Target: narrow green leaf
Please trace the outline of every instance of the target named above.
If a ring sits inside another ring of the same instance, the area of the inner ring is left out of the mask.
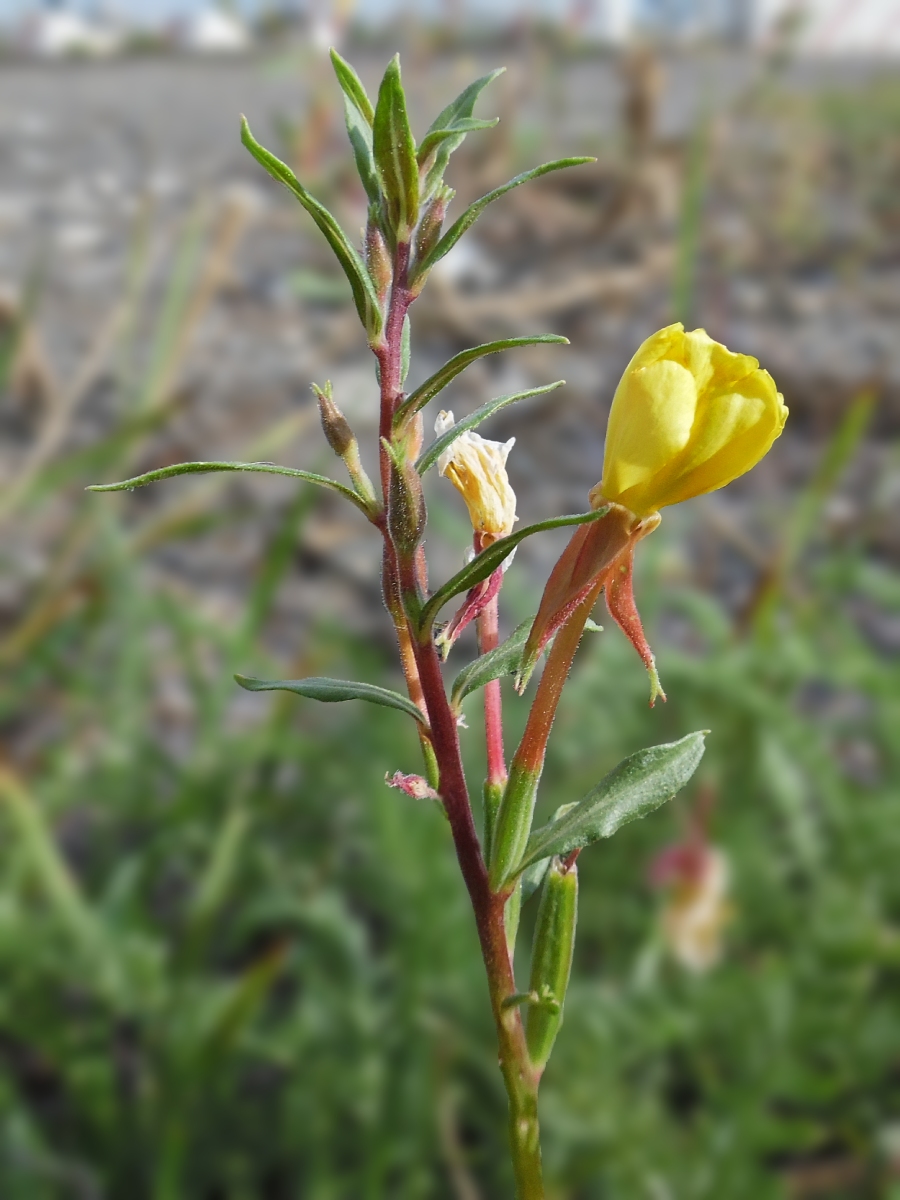
[[[476,658],[459,672],[452,686],[451,706],[458,711],[465,697],[496,679],[515,674],[520,666],[522,653],[534,620],[533,616],[523,621],[509,636],[506,640],[493,650]],[[602,632],[602,627],[589,619],[585,625],[585,632]]]
[[[472,692],[484,687],[492,681],[515,673],[519,666],[522,652],[534,618],[529,617],[519,625],[507,639],[493,650],[478,657],[461,670],[452,685],[451,700],[452,707],[458,710],[464,698]]]
[[[472,119],[475,104],[481,92],[496,78],[504,72],[505,68],[499,68],[478,79],[468,86],[449,104],[442,110],[428,130],[422,144],[424,146],[432,134],[449,129],[468,119]],[[435,158],[428,170],[424,188],[424,196],[430,196],[442,179],[451,155],[461,144],[465,136],[465,132],[460,132],[443,140],[435,147],[436,151]],[[425,162],[426,156],[420,159],[421,164]]]
[[[374,109],[354,68],[340,56],[335,49],[331,49],[330,54],[335,73],[344,95],[345,117],[348,136],[352,146],[359,175],[370,201],[379,202],[381,194],[373,153],[373,139],[372,132]]]
[[[246,119],[242,117],[241,139],[245,147],[273,178],[288,188],[312,218],[329,243],[350,283],[358,314],[371,339],[377,336],[382,326],[382,318],[375,291],[362,259],[332,214],[302,186],[288,166],[263,147],[254,139]]]
[[[180,463],[154,470],[124,481],[100,485],[91,485],[85,489],[94,492],[111,492],[129,490],[165,479],[186,474],[202,474],[220,472],[249,472],[275,474],[296,478],[323,486],[337,492],[354,503],[362,511],[368,515],[368,510],[362,498],[345,485],[319,474],[269,463],[248,463],[220,461]]]
[[[417,265],[414,276],[410,281],[411,287],[423,273],[427,272],[448,253],[460,238],[471,226],[488,205],[511,190],[530,180],[554,171],[595,161],[592,156],[566,158],[546,163],[521,174],[477,200],[464,212],[443,236],[431,252]]]
[[[400,240],[408,240],[418,218],[419,196],[419,177],[414,140],[409,122],[399,63],[399,55],[395,55],[388,67],[382,81],[374,114],[373,147],[375,163],[380,175],[391,227]]]
[[[417,149],[417,160],[420,167],[424,166],[430,156],[442,142],[455,137],[461,141],[465,134],[495,127],[499,123],[499,118],[484,120],[472,118],[461,118],[448,127],[429,131]]]
[[[474,428],[501,409],[521,400],[537,395],[545,394],[564,384],[565,380],[559,380],[550,384],[499,397],[489,401],[461,420],[434,441],[416,462],[416,468],[422,475],[434,464],[442,453],[463,433]]]
[[[334,703],[357,699],[381,706],[397,709],[413,717],[424,725],[425,719],[421,711],[407,698],[396,692],[371,684],[318,677],[295,680],[264,680],[237,674],[234,679],[244,689],[252,692],[275,691],[286,691],[326,703]]]
[[[396,411],[394,422],[396,428],[421,409],[469,365],[480,358],[506,349],[541,344],[569,344],[568,339],[560,335],[545,334],[533,336],[501,339],[462,351],[446,363],[414,391]]]
[[[336,51],[333,47],[330,51],[331,60],[339,83],[344,93],[351,101],[371,130],[374,119],[374,109],[362,83],[354,68]]]
[[[476,80],[470,84],[452,101],[441,111],[432,123],[427,132],[429,134],[435,131],[449,127],[460,119],[472,117],[474,106],[481,92],[495,79],[505,72],[506,68],[501,67],[494,70]]]
[[[624,824],[644,817],[673,797],[691,778],[703,754],[706,730],[687,735],[678,741],[641,750],[625,759],[580,801],[557,818],[531,834],[522,859],[514,874],[544,858],[555,855],[563,856],[601,839],[610,837]]]
[[[433,594],[423,608],[418,624],[419,637],[423,636],[429,632],[438,613],[444,605],[455,596],[470,589],[493,573],[524,539],[537,533],[563,527],[585,524],[601,518],[610,510],[605,506],[597,510],[581,514],[553,518],[525,527],[495,542],[484,550]]]

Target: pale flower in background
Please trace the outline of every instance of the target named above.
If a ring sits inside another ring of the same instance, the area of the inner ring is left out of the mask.
[[[724,931],[733,914],[730,896],[731,873],[729,860],[723,850],[708,843],[690,842],[667,849],[657,858],[652,871],[653,881],[667,887],[667,895],[662,915],[663,938],[670,953],[681,966],[695,973],[705,973],[720,962],[724,948]]]

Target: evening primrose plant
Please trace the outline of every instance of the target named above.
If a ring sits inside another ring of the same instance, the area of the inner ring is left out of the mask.
[[[486,355],[538,343],[565,343],[552,335],[502,339],[461,352],[410,393],[404,390],[410,355],[409,311],[434,268],[491,202],[534,177],[593,161],[587,158],[558,159],[527,171],[474,202],[445,229],[452,191],[443,180],[450,158],[467,134],[495,124],[472,116],[477,99],[498,71],[476,80],[441,112],[418,143],[413,136],[397,57],[387,67],[374,105],[351,66],[332,51],[356,165],[368,200],[368,221],[358,246],[288,168],[255,140],[245,120],[241,139],[257,161],[295,196],[326,238],[349,282],[356,310],[373,356],[379,408],[378,477],[373,483],[362,465],[358,441],[327,385],[315,388],[325,438],[347,470],[348,483],[304,470],[267,463],[185,462],[92,490],[120,490],[187,473],[234,471],[280,474],[328,488],[350,502],[383,540],[382,597],[394,628],[406,695],[371,683],[315,677],[291,680],[236,679],[249,691],[285,691],[325,703],[360,700],[394,709],[416,723],[423,759],[421,774],[397,771],[388,782],[415,798],[433,798],[445,816],[475,917],[497,1034],[500,1067],[508,1094],[510,1147],[519,1200],[543,1198],[537,1100],[539,1084],[562,1022],[576,933],[579,853],[669,800],[690,778],[703,755],[704,731],[632,753],[583,798],[562,806],[549,823],[534,829],[533,816],[551,727],[582,634],[601,591],[611,615],[633,643],[651,676],[651,703],[663,693],[632,593],[634,548],[661,523],[658,509],[723,486],[756,464],[782,430],[787,411],[769,375],[749,356],[732,353],[699,330],[687,334],[679,323],[654,334],[638,349],[616,391],[610,416],[602,480],[589,494],[586,511],[520,526],[505,463],[515,444],[483,438],[476,428],[509,404],[554,390],[562,381],[493,399],[460,420],[442,410],[433,418],[435,437],[425,445],[425,409],[464,368]],[[537,613],[501,642],[499,616],[504,574],[519,543],[546,530],[569,526],[574,533],[547,580]],[[469,560],[451,578],[432,582],[423,546],[428,517],[421,478],[435,467],[463,499],[474,530]],[[513,675],[519,705],[545,651],[546,657],[520,742],[507,759],[500,679]],[[528,980],[515,979],[514,956],[521,905],[537,893],[538,907]],[[460,739],[479,736],[486,742],[487,777],[478,789],[464,772]],[[478,653],[447,683],[443,669],[463,628],[475,623]],[[484,731],[461,730],[462,702],[476,690],[483,693]]]

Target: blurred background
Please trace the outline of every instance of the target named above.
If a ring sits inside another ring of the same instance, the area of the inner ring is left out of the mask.
[[[893,0],[606,0],[539,3],[206,6],[184,0],[36,7],[3,3],[0,114],[0,1193],[4,1200],[492,1200],[510,1195],[502,1089],[474,929],[444,822],[433,806],[385,788],[385,772],[418,770],[415,736],[398,713],[240,693],[231,674],[346,676],[395,685],[391,633],[378,593],[378,545],[360,516],[329,496],[270,477],[180,479],[127,495],[86,495],[83,487],[186,459],[262,459],[333,472],[309,389],[327,378],[364,444],[376,438],[373,368],[345,285],[312,223],[239,146],[238,113],[355,232],[365,220],[326,50],[336,43],[371,87],[399,48],[416,134],[473,77],[505,64],[477,113],[502,118],[497,130],[471,135],[449,169],[457,207],[528,166],[568,153],[596,154],[597,164],[545,177],[495,204],[434,274],[412,313],[414,384],[463,347],[518,333],[556,332],[572,340],[479,361],[441,399],[459,415],[492,396],[565,377],[569,386],[497,416],[486,435],[518,440],[509,462],[523,523],[582,509],[601,469],[605,417],[620,372],[643,337],[676,318],[760,359],[783,389],[792,417],[767,460],[727,491],[671,510],[639,555],[638,596],[670,702],[648,710],[646,673],[614,626],[586,638],[551,741],[542,811],[579,797],[628,752],[702,727],[713,730],[700,774],[676,802],[583,856],[580,931],[566,1020],[541,1092],[546,1166],[553,1200],[747,1200],[900,1198],[900,453],[900,5]],[[564,539],[547,533],[522,545],[501,597],[505,630],[528,616]],[[457,569],[471,534],[459,496],[432,479],[429,554],[435,579]],[[478,696],[472,696],[466,751],[474,781],[482,779]],[[526,703],[509,694],[508,739],[522,726]],[[448,668],[463,666],[474,647],[462,640]],[[534,914],[529,905],[521,938],[524,967]]]

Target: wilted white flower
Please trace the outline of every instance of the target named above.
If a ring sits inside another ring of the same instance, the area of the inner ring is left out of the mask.
[[[516,438],[503,443],[486,439],[472,430],[466,430],[438,458],[439,473],[451,481],[464,498],[475,531],[481,534],[485,545],[510,533],[516,520],[516,498],[509,482],[505,463]],[[453,412],[442,411],[436,419],[435,430],[439,437],[455,425]]]

